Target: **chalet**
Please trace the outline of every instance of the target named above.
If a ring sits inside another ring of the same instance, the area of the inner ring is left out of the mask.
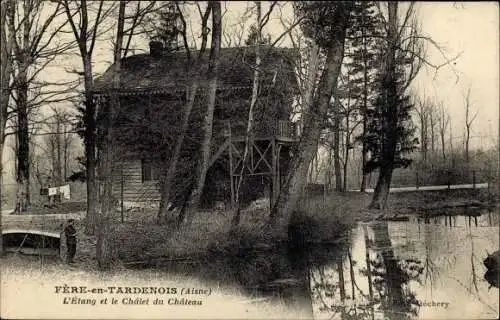
[[[163,49],[159,42],[151,42],[149,53],[130,56],[123,59],[120,74],[120,88],[117,92],[120,104],[114,124],[117,140],[116,146],[119,157],[114,166],[114,196],[126,203],[153,203],[160,199],[160,181],[171,155],[180,126],[189,80],[187,69],[187,56],[185,51],[170,51]],[[292,147],[295,140],[295,125],[291,123],[292,105],[298,90],[294,69],[294,50],[261,46],[262,59],[259,97],[256,104],[251,152],[244,170],[245,179],[242,188],[247,200],[252,200],[269,192],[275,195],[284,176]],[[234,201],[235,189],[242,172],[242,162],[248,114],[252,91],[255,57],[255,47],[238,47],[234,48],[222,48],[220,54],[217,95],[214,115],[213,144],[211,167],[208,173],[203,200],[208,204],[214,200],[229,202]],[[189,121],[189,129],[181,153],[175,185],[176,194],[179,198],[194,179],[193,174],[199,154],[202,133],[200,129],[206,106],[206,84],[205,75],[209,52],[202,57],[202,64],[198,71],[202,78]],[[112,90],[112,81],[115,69],[113,64],[103,75],[95,80],[94,97],[100,109],[104,111]],[[191,52],[195,57],[199,52]]]

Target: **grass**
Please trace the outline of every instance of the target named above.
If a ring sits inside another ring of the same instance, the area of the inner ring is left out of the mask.
[[[114,232],[116,243],[121,243],[118,253],[120,258],[124,260],[145,260],[155,257],[188,259],[197,256],[201,256],[209,252],[219,255],[224,251],[228,253],[237,248],[254,247],[265,248],[273,244],[282,243],[288,241],[286,235],[270,233],[266,227],[268,222],[268,210],[254,208],[243,211],[241,222],[237,228],[232,228],[231,224],[232,216],[231,212],[198,212],[195,216],[192,224],[176,229],[168,226],[152,224],[156,211],[146,210],[128,218],[125,223],[116,225]],[[350,202],[342,198],[353,198],[341,195],[337,200],[325,202],[315,200],[303,206],[302,215],[292,218],[292,228],[305,236],[304,242],[334,242],[342,230],[348,229],[357,221],[357,216],[350,213],[360,206],[360,200],[366,200],[364,195]],[[134,237],[129,236],[133,231]]]
[[[272,234],[267,231],[268,209],[253,207],[243,211],[240,225],[236,229],[231,226],[232,214],[227,211],[204,211],[196,213],[192,224],[176,229],[167,225],[159,225],[155,223],[156,209],[146,209],[140,212],[127,211],[122,219],[121,214],[117,211],[113,217],[112,232],[118,258],[122,261],[129,262],[135,261],[153,265],[160,260],[166,261],[171,260],[186,261],[227,257],[234,258],[241,254],[240,250],[249,250],[253,248],[260,250],[280,250],[277,246],[290,240],[297,245],[306,245],[312,243],[334,243],[358,221],[374,219],[380,212],[366,209],[371,199],[371,195],[354,192],[331,194],[325,200],[321,197],[309,200],[299,206],[301,215],[294,215],[289,228],[290,238],[285,235]],[[407,213],[404,208],[423,206],[429,203],[443,203],[465,200],[472,198],[485,201],[492,200],[486,190],[445,190],[441,191],[397,193],[389,197],[389,213]],[[82,233],[84,221],[77,221],[77,230],[79,230],[79,255],[90,265],[95,263],[95,237],[86,236]],[[52,231],[57,230],[59,222],[44,218],[42,226],[51,226]],[[81,203],[66,203],[66,210],[81,210]],[[63,211],[61,206],[59,212]]]
[[[52,207],[46,207],[42,204],[35,205],[31,207],[26,211],[21,213],[24,215],[41,215],[62,214],[66,214],[71,212],[86,211],[86,202],[82,201],[69,201],[67,202],[62,202]]]

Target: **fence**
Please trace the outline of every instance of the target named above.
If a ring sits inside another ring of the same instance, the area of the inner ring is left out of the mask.
[[[469,185],[474,188],[481,184],[485,184],[489,187],[498,184],[498,170],[494,168],[481,169],[479,168],[435,167],[437,168],[419,168],[397,169],[394,171],[391,183],[391,187],[395,188],[402,187],[414,187],[416,188],[430,186],[447,186],[450,188],[454,185]],[[378,175],[374,173],[369,180],[367,188],[374,188],[376,184],[376,180]]]
[[[297,129],[295,124],[287,120],[270,120],[268,121],[255,121],[253,124],[253,132],[254,136],[259,137],[264,137],[277,136],[287,138],[295,138]],[[217,129],[223,132],[226,136],[230,134],[233,136],[245,136],[247,133],[247,123],[239,121],[223,121],[214,123],[214,132],[216,128]]]
[[[16,200],[17,185],[12,183],[3,183],[2,186],[2,200],[2,210],[9,210],[14,208]],[[63,202],[67,201],[76,202],[82,202],[86,201],[86,184],[78,182],[66,182],[70,185],[71,195],[71,200],[62,200]],[[47,196],[40,195],[40,186],[37,184],[32,184],[30,187],[30,201],[33,206],[39,206],[47,202]]]

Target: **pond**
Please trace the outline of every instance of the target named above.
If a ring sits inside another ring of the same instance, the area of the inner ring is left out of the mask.
[[[499,291],[485,279],[486,267],[482,264],[485,257],[499,248],[499,239],[498,216],[490,213],[475,217],[459,216],[444,216],[428,219],[414,218],[407,222],[380,222],[358,225],[352,232],[347,255],[332,264],[318,267],[311,266],[310,273],[313,311],[315,319],[350,319],[380,319],[431,318],[459,319],[498,318],[499,302]]]
[[[483,261],[487,255],[499,249],[499,214],[487,212],[480,215],[466,216],[459,215],[428,218],[411,217],[408,221],[381,221],[359,224],[338,237],[338,241],[319,245],[309,245],[296,241],[295,245],[271,244],[260,246],[242,240],[237,248],[213,248],[208,256],[185,262],[171,261],[162,266],[169,272],[199,277],[209,285],[214,284],[223,287],[237,286],[243,288],[249,299],[275,301],[297,312],[297,317],[320,319],[383,319],[438,318],[447,319],[498,318],[499,302],[499,288],[488,278]]]

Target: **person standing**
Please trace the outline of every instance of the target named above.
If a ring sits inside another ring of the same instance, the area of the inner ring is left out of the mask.
[[[65,228],[64,227],[64,232],[66,239],[67,251],[66,260],[67,264],[74,263],[74,257],[76,253],[77,238],[76,237],[76,230],[74,226],[74,219],[69,219]]]

